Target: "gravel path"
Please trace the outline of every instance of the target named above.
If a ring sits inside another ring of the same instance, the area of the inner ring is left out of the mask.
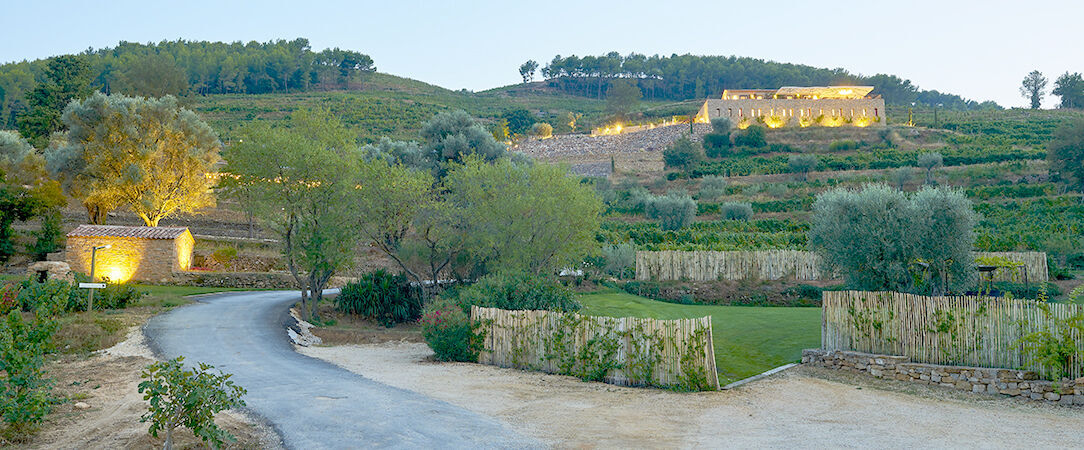
[[[311,347],[300,351],[339,365],[370,378],[439,399],[507,421],[516,430],[559,448],[1076,448],[1084,448],[1084,409],[1021,404],[999,398],[855,376],[802,367],[729,391],[685,394],[656,389],[629,388],[598,383],[584,383],[574,378],[467,363],[435,363],[427,359],[431,353],[424,343],[387,343],[355,346]]]
[[[347,448],[370,447],[395,448],[444,448],[449,447],[518,448],[539,446],[538,442],[517,434],[500,421],[430,397],[377,382],[324,362],[297,353],[286,337],[287,307],[298,299],[296,292],[256,292],[223,294],[202,298],[196,303],[152,318],[144,328],[150,345],[162,358],[184,355],[188,363],[205,362],[234,375],[234,381],[248,390],[245,400],[251,412],[269,422],[280,435],[287,448]]]

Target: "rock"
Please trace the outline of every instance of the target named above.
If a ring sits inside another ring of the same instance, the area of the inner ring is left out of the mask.
[[[74,275],[71,270],[70,266],[67,262],[57,261],[41,261],[31,264],[25,273],[30,277],[38,277],[41,273],[45,273],[46,279],[58,279],[70,282],[74,282]]]
[[[972,392],[975,393],[979,393],[984,392],[985,388],[985,386],[980,384],[976,384],[972,386]]]
[[[1048,400],[1053,401],[1057,401],[1061,398],[1060,394],[1059,394],[1052,392],[1048,392],[1042,397]]]
[[[80,401],[81,402],[77,402],[73,405],[75,409],[81,410],[85,410],[90,408],[92,406],[87,403]]]

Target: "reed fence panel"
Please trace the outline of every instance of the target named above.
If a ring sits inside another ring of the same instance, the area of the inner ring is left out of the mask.
[[[702,281],[755,279],[774,280],[792,278],[801,281],[830,280],[840,278],[822,270],[819,257],[814,252],[795,250],[764,250],[760,251],[638,251],[636,255],[636,280],[679,280]],[[1021,264],[1018,268],[998,268],[987,276],[990,281],[1043,282],[1048,280],[1046,253],[1042,252],[975,252],[975,258],[1001,258]]]
[[[485,335],[478,363],[564,374],[583,369],[583,361],[599,363],[607,348],[612,352],[608,361],[617,365],[606,370],[603,381],[620,385],[653,385],[663,387],[687,385],[690,375],[704,377],[705,386],[700,388],[718,389],[719,385],[714,353],[710,316],[694,319],[660,320],[645,318],[619,318],[588,316],[571,313],[529,310],[506,310],[471,306],[471,320],[480,323]]]
[[[921,363],[1033,370],[1048,375],[1051,368],[1030,363],[1022,338],[1030,333],[1054,328],[1055,318],[1066,319],[1084,312],[1084,305],[1046,303],[1053,317],[1048,317],[1036,301],[970,296],[942,296],[932,297],[893,292],[825,291],[822,298],[822,348],[826,350],[843,350],[902,356]],[[1072,366],[1066,369],[1071,378],[1084,376],[1084,358],[1078,356]],[[1075,340],[1077,355],[1084,355],[1084,336],[1072,330],[1069,335]]]

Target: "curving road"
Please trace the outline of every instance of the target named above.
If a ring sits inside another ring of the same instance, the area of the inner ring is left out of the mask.
[[[233,375],[233,380],[248,391],[245,400],[249,410],[269,422],[282,438],[286,447],[299,449],[376,447],[385,448],[507,448],[538,447],[539,443],[516,434],[497,420],[415,393],[376,382],[327,363],[295,352],[285,333],[288,307],[298,300],[298,292],[268,291],[223,294],[202,298],[197,303],[151,318],[144,329],[150,345],[158,355],[168,359],[184,354],[187,363],[205,362]]]

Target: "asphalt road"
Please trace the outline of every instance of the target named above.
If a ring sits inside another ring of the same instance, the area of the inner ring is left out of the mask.
[[[249,392],[244,398],[250,411],[268,422],[281,436],[286,447],[300,449],[327,448],[505,448],[539,447],[539,443],[515,433],[499,421],[422,395],[376,382],[327,363],[295,352],[285,332],[288,306],[298,300],[298,292],[269,291],[222,294],[201,298],[198,302],[152,318],[144,328],[149,344],[158,356],[168,359],[183,354],[187,363],[205,362],[233,375],[233,380]]]

